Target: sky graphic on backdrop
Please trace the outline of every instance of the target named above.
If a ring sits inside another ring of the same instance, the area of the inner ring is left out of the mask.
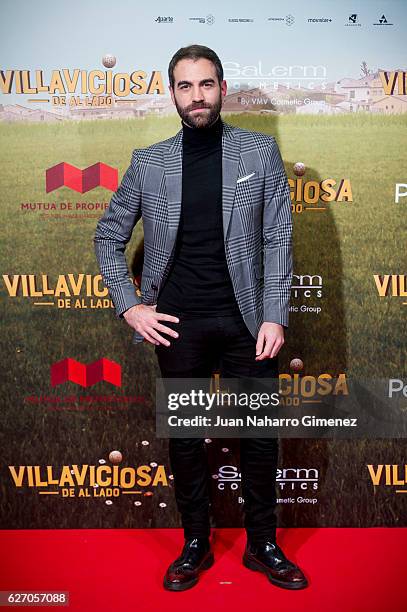
[[[217,52],[229,76],[228,67],[255,65],[266,73],[277,65],[322,65],[326,67],[326,81],[330,82],[345,77],[359,78],[363,59],[372,70],[401,68],[407,64],[407,0],[361,0],[357,1],[313,0],[310,4],[299,0],[283,3],[263,0],[249,5],[242,0],[208,1],[202,5],[180,0],[176,2],[138,2],[134,0],[120,0],[115,4],[108,0],[71,0],[68,4],[52,0],[2,0],[0,10],[3,29],[0,45],[2,64],[0,69],[44,70],[47,77],[50,70],[63,68],[102,69],[101,58],[109,52],[118,59],[113,72],[130,72],[140,69],[148,71],[160,70],[166,85],[168,61],[179,47],[194,43],[207,45]],[[0,102],[4,104],[17,103],[24,104],[24,96],[0,94]],[[283,22],[268,21],[268,17],[284,17],[289,14],[295,19],[289,27]],[[349,15],[356,12],[361,26],[347,27]],[[214,25],[189,20],[194,17],[205,17],[213,14]],[[307,23],[308,18],[331,18],[331,23]],[[231,18],[255,19],[253,23],[228,23]],[[391,26],[374,26],[384,13]],[[173,17],[173,23],[159,23],[154,21],[159,17]]]

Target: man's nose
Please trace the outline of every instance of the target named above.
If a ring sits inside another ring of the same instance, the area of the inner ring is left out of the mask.
[[[201,89],[199,86],[195,86],[193,89],[192,95],[193,97],[193,101],[203,101],[204,99],[204,97]]]

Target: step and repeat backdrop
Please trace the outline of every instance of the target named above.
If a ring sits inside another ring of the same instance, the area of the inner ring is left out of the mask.
[[[294,228],[294,271],[289,328],[280,359],[281,376],[300,401],[311,390],[343,395],[351,377],[388,381],[388,395],[407,398],[406,339],[407,294],[406,271],[407,162],[407,4],[402,1],[282,3],[207,2],[204,8],[183,1],[175,3],[94,0],[66,3],[5,0],[1,7],[3,27],[0,80],[1,186],[2,241],[0,278],[2,387],[1,400],[1,528],[114,528],[179,527],[166,439],[155,437],[155,384],[159,372],[152,345],[132,343],[132,330],[118,318],[99,273],[92,243],[95,229],[130,162],[132,151],[175,135],[182,125],[168,94],[168,62],[180,47],[195,43],[212,47],[221,58],[228,86],[221,117],[229,124],[274,135],[280,147],[290,185]],[[394,526],[406,525],[407,479],[405,439],[281,439],[277,490],[279,526]],[[213,526],[235,527],[243,525],[238,439],[206,439],[211,478]],[[133,276],[139,278],[143,256],[143,226],[138,223],[126,251]]]

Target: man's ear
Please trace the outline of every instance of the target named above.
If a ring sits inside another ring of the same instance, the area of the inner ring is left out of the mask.
[[[170,92],[171,98],[173,103],[175,104],[174,94],[173,89],[170,84],[169,87],[168,86]]]

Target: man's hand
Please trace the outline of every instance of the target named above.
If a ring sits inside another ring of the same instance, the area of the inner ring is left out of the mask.
[[[128,324],[144,337],[149,342],[156,345],[163,344],[168,347],[171,343],[157,332],[163,332],[175,338],[179,337],[179,333],[158,322],[161,320],[178,323],[180,319],[171,315],[156,312],[156,305],[150,305],[138,304],[130,308],[124,312],[123,316]]]
[[[270,322],[264,322],[261,326],[259,332],[256,345],[256,361],[275,357],[284,343],[284,330],[281,324]]]

